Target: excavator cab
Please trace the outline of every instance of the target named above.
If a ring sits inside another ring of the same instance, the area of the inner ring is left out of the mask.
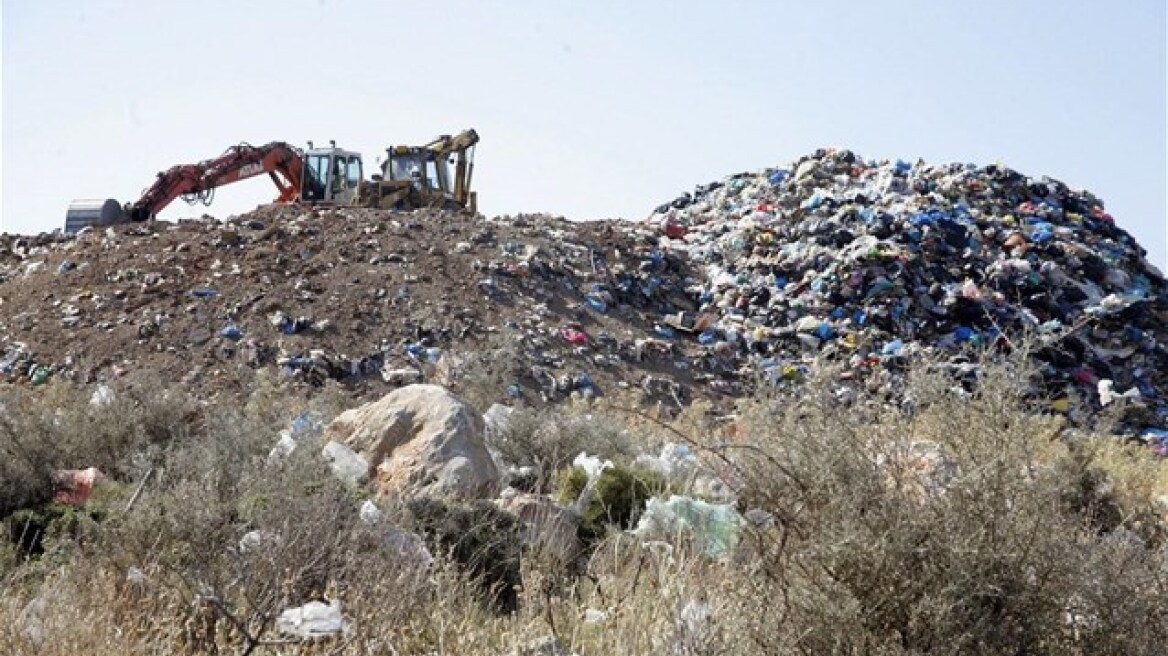
[[[348,205],[352,202],[363,179],[361,154],[337,148],[331,140],[329,148],[314,148],[312,142],[308,142],[309,148],[305,153],[304,165],[305,169],[304,182],[301,193],[301,200],[306,202]]]

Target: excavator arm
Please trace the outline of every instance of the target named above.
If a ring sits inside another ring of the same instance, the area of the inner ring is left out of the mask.
[[[290,202],[298,199],[306,185],[319,185],[305,169],[303,153],[285,142],[273,142],[262,146],[243,144],[231,147],[220,157],[195,164],[179,165],[159,173],[154,183],[144,191],[138,201],[125,205],[124,212],[129,220],[144,221],[156,217],[167,205],[180,196],[192,201],[201,200],[208,203],[212,191],[218,187],[267,173],[280,191],[275,202]]]
[[[440,157],[456,156],[454,168],[455,177],[453,185],[452,194],[456,201],[462,205],[471,207],[471,212],[475,211],[473,199],[470,195],[469,189],[473,172],[473,149],[479,140],[479,136],[473,128],[452,137],[445,134],[424,147],[434,152]]]

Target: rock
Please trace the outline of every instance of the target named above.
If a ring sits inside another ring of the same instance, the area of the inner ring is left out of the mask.
[[[338,478],[354,485],[362,485],[368,481],[369,469],[367,461],[348,447],[335,441],[328,441],[322,449],[322,455],[329,464],[333,472]]]
[[[380,496],[430,496],[454,498],[490,498],[498,490],[499,472],[483,441],[483,421],[470,405],[439,386],[417,384],[401,388],[372,403],[344,412],[325,428],[325,438],[342,443],[361,454],[369,464],[371,477],[375,478]]]
[[[578,520],[568,509],[559,506],[551,499],[545,496],[508,490],[500,501],[502,508],[516,516],[523,522],[524,528],[523,539],[526,547],[562,563],[570,563],[580,555],[582,547],[577,536]]]
[[[497,403],[490,406],[483,416],[485,427],[485,436],[488,441],[503,435],[509,430],[514,412],[513,408]]]
[[[368,526],[376,528],[382,545],[394,551],[408,562],[414,571],[420,571],[428,569],[434,562],[434,558],[426,546],[422,537],[417,534],[386,524],[384,514],[373,501],[367,499],[363,503],[359,511],[360,520]]]
[[[412,571],[421,571],[429,569],[434,564],[434,558],[420,535],[391,526],[385,528],[381,534],[382,543],[410,563]]]

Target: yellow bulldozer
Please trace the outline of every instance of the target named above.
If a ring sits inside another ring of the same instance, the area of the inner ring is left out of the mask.
[[[386,158],[380,163],[381,173],[372,175],[372,180],[360,182],[353,204],[358,206],[385,209],[401,209],[431,207],[466,210],[473,214],[477,213],[477,194],[470,191],[474,152],[480,136],[471,128],[455,136],[443,135],[423,146],[392,146],[386,149]]]

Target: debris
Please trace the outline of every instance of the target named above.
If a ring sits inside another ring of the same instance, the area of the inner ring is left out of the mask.
[[[697,312],[714,316],[698,343],[738,362],[740,369],[778,372],[828,358],[849,366],[847,387],[877,378],[882,396],[900,403],[904,368],[898,358],[920,356],[948,360],[955,371],[982,347],[1009,349],[1024,334],[1035,335],[1032,353],[1043,379],[1034,389],[1020,390],[1029,396],[1081,398],[1075,411],[1090,416],[1115,399],[1114,389],[1135,390],[1122,396],[1168,421],[1168,333],[1168,285],[1131,235],[1119,228],[1096,197],[1049,178],[1032,178],[1001,166],[866,161],[850,151],[825,149],[785,166],[732,176],[658,207],[646,222],[657,230],[662,249],[682,253],[705,273],[691,289],[699,304]],[[767,377],[774,384],[799,384],[785,375]]]
[[[328,604],[318,601],[310,601],[302,606],[285,609],[276,619],[276,630],[281,634],[305,640],[324,637],[341,633],[347,630],[348,626],[342,616],[340,600],[332,600]]]
[[[727,559],[738,544],[742,519],[732,504],[712,504],[688,497],[672,495],[667,499],[656,497],[649,499],[633,533],[643,539],[668,539],[683,533],[691,536],[704,554],[716,559]]]
[[[107,407],[113,404],[116,399],[116,395],[111,387],[102,383],[95,389],[90,398],[89,405],[95,407]]]
[[[84,506],[93,490],[94,485],[104,479],[104,474],[94,467],[81,470],[56,470],[52,472],[51,477],[55,493],[53,498],[57,502],[76,507]]]

